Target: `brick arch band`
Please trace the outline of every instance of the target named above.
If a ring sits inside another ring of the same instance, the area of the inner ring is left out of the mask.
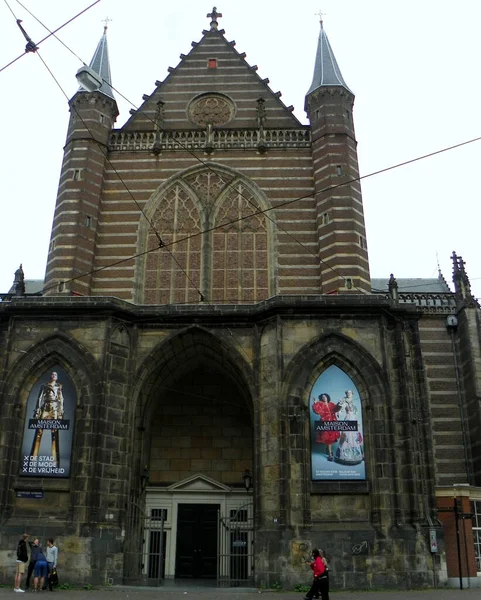
[[[303,519],[306,526],[310,524],[310,493],[370,493],[372,521],[377,523],[381,500],[375,473],[375,461],[380,452],[379,427],[384,428],[389,421],[386,417],[386,406],[389,402],[390,390],[383,370],[374,357],[356,342],[340,334],[330,334],[321,336],[299,351],[288,366],[283,391],[283,397],[286,404],[287,423],[285,424],[290,442],[291,461],[299,464],[302,475]],[[347,482],[316,482],[314,486],[311,480],[310,457],[310,438],[309,405],[310,393],[317,378],[332,365],[337,366],[348,375],[356,386],[361,399],[362,411],[368,415],[364,420],[364,430],[366,439],[367,483],[352,485],[350,492]]]
[[[255,410],[257,394],[253,370],[244,357],[235,346],[198,326],[194,326],[174,334],[159,344],[149,355],[135,375],[136,386],[133,391],[132,418],[134,425],[130,442],[132,461],[132,494],[136,489],[135,481],[138,481],[148,455],[148,447],[150,443],[150,425],[159,400],[178,377],[200,365],[211,367],[225,374],[236,386],[250,414],[254,432],[257,424],[257,418]]]
[[[102,409],[98,401],[101,396],[101,379],[98,365],[93,355],[80,344],[68,336],[58,334],[44,339],[28,350],[13,366],[3,386],[3,403],[6,410],[6,417],[3,421],[2,426],[5,435],[9,435],[9,450],[8,471],[2,474],[4,481],[0,498],[3,506],[11,505],[14,485],[18,471],[27,402],[32,387],[43,373],[56,363],[62,366],[69,375],[77,391],[76,419],[72,449],[70,500],[69,518],[73,520],[82,516],[75,514],[76,508],[85,504],[85,517],[95,508],[95,481],[87,478],[89,482],[85,487],[80,484],[81,480],[86,474],[81,471],[90,462],[95,463],[95,456],[88,458],[88,447],[99,448],[101,443],[90,443],[92,439],[99,441],[99,422]],[[81,491],[86,494],[81,501],[76,497]]]

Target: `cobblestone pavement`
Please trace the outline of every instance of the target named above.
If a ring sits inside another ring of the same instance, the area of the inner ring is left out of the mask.
[[[233,589],[223,589],[203,587],[175,585],[162,588],[131,588],[119,587],[101,588],[93,590],[57,590],[53,592],[43,592],[35,594],[35,598],[41,596],[42,600],[48,600],[48,596],[54,596],[55,600],[175,600],[179,599],[190,600],[258,600],[262,595],[267,600],[301,600],[305,594],[298,592],[286,592]],[[468,600],[481,599],[481,588],[474,589],[446,589],[424,590],[388,591],[376,591],[343,592],[330,591],[331,600]],[[0,600],[14,596],[13,588],[0,588]],[[33,592],[26,592],[27,597],[33,596]]]

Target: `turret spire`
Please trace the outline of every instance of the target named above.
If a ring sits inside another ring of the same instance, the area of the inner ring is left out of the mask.
[[[97,48],[89,65],[89,67],[99,75],[102,80],[102,84],[98,91],[115,100],[111,85],[111,76],[107,40],[106,34],[107,28],[107,24],[110,19],[106,19],[105,22],[103,34],[98,44]],[[79,91],[86,91],[83,87],[79,87]]]
[[[353,93],[349,89],[343,78],[331,47],[326,33],[323,26],[322,13],[320,13],[320,30],[313,80],[307,95],[310,94],[320,87],[340,86]]]

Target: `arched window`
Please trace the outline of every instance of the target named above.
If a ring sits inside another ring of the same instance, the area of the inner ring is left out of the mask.
[[[137,263],[136,275],[138,296],[137,301],[148,304],[197,303],[203,295],[205,301],[213,303],[234,302],[259,302],[274,294],[270,242],[273,236],[272,225],[262,211],[268,206],[255,184],[224,168],[211,166],[189,170],[168,182],[150,200],[145,210],[147,218],[140,222],[138,251],[141,256]],[[159,248],[159,240],[154,230],[158,231],[165,248]]]

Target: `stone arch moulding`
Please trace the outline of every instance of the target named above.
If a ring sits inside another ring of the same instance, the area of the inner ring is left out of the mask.
[[[369,398],[369,406],[373,407],[377,404],[382,402],[389,393],[389,388],[382,368],[376,360],[357,342],[342,334],[336,333],[331,333],[326,335],[322,335],[304,347],[296,354],[288,365],[283,387],[283,395],[286,399],[288,407],[295,406],[307,409],[309,402],[309,393],[312,385],[323,371],[334,364],[347,373],[356,385],[363,399]],[[369,393],[366,391],[369,385]]]
[[[84,427],[79,411],[82,411],[81,402],[85,404],[84,399],[91,399],[92,418],[90,420],[94,429],[97,428],[99,405],[98,399],[101,398],[101,379],[97,362],[91,353],[75,340],[65,334],[56,334],[42,339],[27,350],[12,366],[5,379],[3,398],[11,423],[11,442],[8,449],[9,481],[5,487],[5,494],[9,493],[11,486],[11,481],[16,477],[23,435],[23,427],[26,416],[26,405],[30,390],[41,375],[52,366],[57,364],[63,367],[68,373],[77,391],[77,400],[76,413],[77,417],[74,432],[72,451],[72,456],[78,455],[79,449],[79,443]],[[78,461],[72,460],[70,479],[75,481],[76,475],[76,465]]]
[[[223,368],[239,382],[239,387],[245,391],[247,407],[251,414],[253,428],[255,432],[257,419],[255,407],[257,391],[253,369],[237,349],[206,329],[196,325],[188,327],[171,335],[154,348],[137,371],[134,377],[136,383],[132,393],[132,412],[130,417],[133,425],[129,442],[131,454],[133,476],[143,468],[148,449],[148,437],[147,432],[149,415],[154,408],[152,397],[152,391],[162,386],[162,377],[168,378],[169,374],[182,360],[183,355],[187,363],[191,364],[196,354],[204,357],[208,356],[211,362],[217,362],[219,368]]]
[[[270,271],[269,284],[273,295],[275,291],[276,246],[275,223],[275,214],[271,204],[263,190],[253,181],[238,171],[217,163],[209,162],[208,165],[196,165],[187,169],[180,171],[161,184],[148,200],[145,206],[144,213],[146,218],[141,218],[139,222],[137,241],[137,254],[141,255],[136,260],[134,283],[134,302],[140,304],[144,301],[143,292],[143,281],[147,259],[147,246],[148,234],[154,214],[164,196],[176,186],[180,185],[183,190],[192,200],[199,212],[202,231],[212,227],[214,216],[226,195],[231,184],[242,183],[257,200],[262,211],[269,210],[269,219],[266,219],[268,234]],[[220,190],[212,210],[207,211],[197,193],[187,180],[203,172],[213,172],[226,180],[226,184]]]
[[[340,492],[346,491],[347,482],[338,482],[337,488],[328,482],[316,482],[315,490],[311,475],[311,433],[309,405],[311,390],[318,377],[331,365],[335,365],[347,374],[355,385],[360,395],[364,421],[366,472],[366,480],[370,485],[363,484],[363,488],[371,490],[371,510],[376,511],[379,492],[375,476],[375,458],[381,450],[377,446],[379,436],[375,436],[374,419],[381,415],[387,399],[390,395],[389,386],[382,368],[376,360],[358,343],[341,334],[331,333],[319,337],[300,350],[288,366],[282,396],[285,403],[289,420],[285,427],[289,430],[291,421],[295,422],[301,436],[299,447],[302,457],[302,480],[300,484],[305,504],[304,509],[305,519],[309,520],[310,508],[309,495],[318,488],[321,493],[330,493],[336,490]],[[289,460],[295,460],[294,453]]]
[[[251,404],[249,408],[253,418],[255,413],[254,409],[256,394],[256,389],[253,370],[239,351],[233,345],[229,344],[205,328],[195,325],[173,333],[159,343],[151,352],[137,371],[134,377],[135,385],[133,392],[133,403],[135,407],[135,418],[138,425],[145,425],[145,412],[147,408],[145,400],[150,396],[149,392],[156,381],[162,378],[162,373],[170,374],[172,365],[179,365],[179,356],[184,355],[187,361],[191,361],[193,349],[209,348],[214,351],[216,360],[220,368],[227,367],[228,372],[236,376],[247,391]]]

